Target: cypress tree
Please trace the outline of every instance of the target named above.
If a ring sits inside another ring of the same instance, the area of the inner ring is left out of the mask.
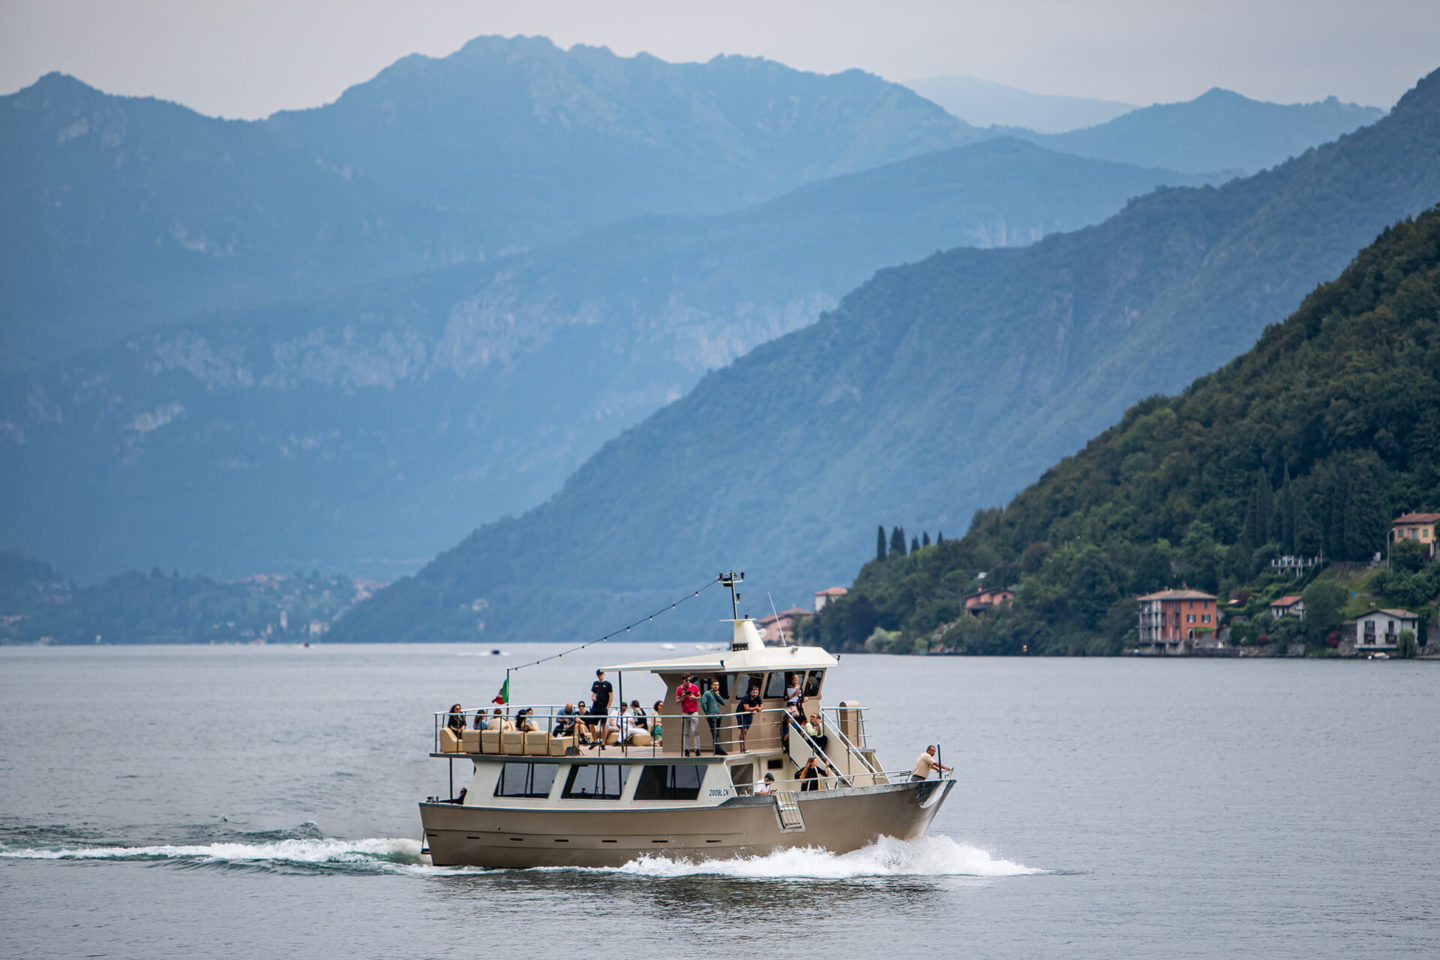
[[[937,535],[936,542],[937,546],[944,543],[943,531],[937,531]]]
[[[889,547],[889,556],[906,556],[906,545],[903,527],[897,526],[892,529]]]
[[[919,552],[920,546],[918,538],[912,537],[911,540],[910,552],[912,553]]]
[[[928,547],[931,545],[931,541],[927,531],[922,531],[921,547]]]
[[[877,536],[876,561],[884,561],[886,558],[886,538],[883,524],[877,527]]]
[[[1297,550],[1297,509],[1295,499],[1295,492],[1287,463],[1284,469],[1282,484],[1276,508],[1279,522],[1279,539],[1283,554],[1295,554]]]

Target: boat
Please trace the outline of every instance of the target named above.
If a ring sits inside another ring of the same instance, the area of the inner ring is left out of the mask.
[[[419,805],[425,848],[435,865],[499,868],[616,867],[648,854],[692,861],[763,855],[787,848],[818,847],[840,854],[865,847],[885,835],[906,841],[922,836],[955,784],[942,764],[935,779],[912,777],[912,768],[884,770],[867,735],[864,707],[853,699],[823,705],[838,659],[818,646],[767,646],[751,618],[739,616],[731,573],[731,641],[716,651],[682,657],[626,663],[604,668],[618,679],[618,699],[623,704],[626,673],[659,677],[665,688],[658,739],[637,728],[612,729],[588,743],[578,728],[562,734],[564,718],[553,706],[530,706],[535,731],[472,728],[478,710],[464,710],[465,730],[452,729],[450,712],[436,713],[432,756],[450,763],[450,797],[431,796]],[[699,750],[684,749],[677,689],[687,676],[707,685],[717,680],[726,705],[714,736],[707,722],[699,723]],[[819,728],[789,722],[785,709],[787,685],[802,689],[804,714],[822,718]],[[758,685],[762,707],[744,731],[736,707],[752,685]],[[470,765],[468,784],[456,793],[455,765]]]

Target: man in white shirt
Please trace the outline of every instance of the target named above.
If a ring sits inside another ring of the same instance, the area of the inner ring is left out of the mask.
[[[774,778],[772,774],[766,773],[763,779],[756,781],[753,788],[753,794],[758,795],[772,794],[774,790]]]
[[[945,772],[951,771],[951,767],[941,764],[936,757],[937,747],[931,744],[918,758],[912,772],[911,781],[925,781],[931,772],[937,770]]]

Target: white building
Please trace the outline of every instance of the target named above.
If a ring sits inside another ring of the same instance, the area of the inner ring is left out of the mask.
[[[849,591],[845,588],[836,586],[814,593],[814,609],[817,614],[821,611],[827,602],[840,596],[844,595]]]
[[[1419,638],[1419,615],[1404,610],[1376,608],[1369,611],[1355,619],[1355,649],[1359,652],[1396,649],[1399,633],[1408,629]]]

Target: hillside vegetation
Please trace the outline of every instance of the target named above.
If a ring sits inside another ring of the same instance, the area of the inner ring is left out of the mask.
[[[1390,518],[1403,512],[1440,510],[1440,208],[1387,230],[1335,281],[1316,290],[1290,319],[1267,329],[1254,349],[1174,396],[1149,398],[1002,508],[979,511],[965,537],[868,563],[848,595],[830,603],[808,631],[832,648],[897,647],[983,653],[1113,653],[1135,625],[1135,596],[1180,584],[1243,599],[1272,585],[1267,561],[1280,554],[1322,555],[1335,561],[1362,561],[1384,550]],[[1440,585],[1440,564],[1428,572],[1413,565],[1365,578],[1371,602],[1387,600],[1432,613]],[[989,585],[1016,585],[1015,603],[977,621],[962,613],[961,597],[982,581]],[[1338,625],[1338,602],[1327,614],[1306,609],[1311,641]]]

